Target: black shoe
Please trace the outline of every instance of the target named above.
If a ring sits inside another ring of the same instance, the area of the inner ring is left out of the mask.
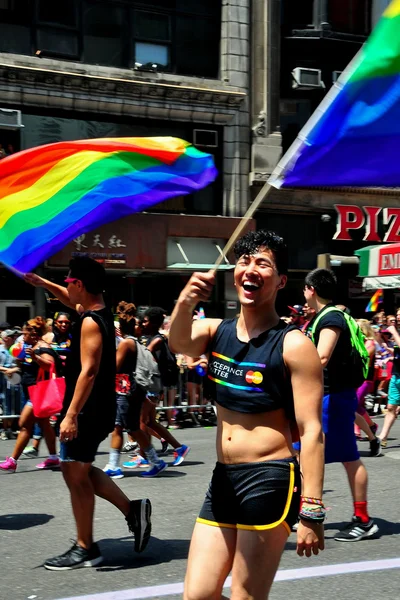
[[[149,499],[144,499],[140,500],[135,500],[130,502],[130,510],[126,520],[130,531],[134,534],[135,540],[135,551],[140,553],[145,549],[149,541],[151,532],[151,517],[152,507]]]
[[[83,548],[76,543],[65,553],[47,560],[46,561],[43,566],[49,570],[55,570],[59,571],[64,570],[70,570],[79,568],[96,566],[102,563],[103,559],[97,544],[94,542],[89,550]]]
[[[379,438],[375,438],[375,439],[369,442],[370,446],[370,456],[372,457],[376,457],[380,456],[381,452],[381,442]]]
[[[359,517],[353,516],[352,522],[347,525],[334,539],[337,541],[346,542],[354,542],[359,541],[363,539],[372,537],[379,532],[379,528],[371,518],[367,523],[363,523]]]
[[[161,455],[165,455],[167,452],[169,443],[165,440],[163,438],[161,441],[161,451],[158,453]]]

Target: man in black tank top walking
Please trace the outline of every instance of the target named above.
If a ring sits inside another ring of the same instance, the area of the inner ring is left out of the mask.
[[[378,533],[378,526],[369,515],[367,504],[368,475],[359,453],[354,432],[354,423],[357,406],[357,398],[354,380],[354,366],[352,362],[352,348],[350,331],[342,310],[332,304],[336,294],[337,282],[335,274],[328,269],[318,268],[309,273],[305,279],[304,296],[309,306],[315,309],[316,314],[310,326],[324,372],[323,424],[325,433],[325,463],[342,463],[346,471],[353,499],[354,513],[351,521],[343,530],[335,536],[335,540],[343,542],[354,542],[374,536]]]
[[[232,598],[251,598],[261,600],[267,598],[291,527],[297,520],[300,510],[300,521],[297,534],[297,550],[299,555],[311,556],[324,548],[323,527],[325,512],[322,500],[323,474],[323,441],[321,420],[322,370],[319,358],[314,346],[295,326],[283,324],[274,308],[278,291],[286,285],[288,261],[287,250],[284,240],[272,232],[259,231],[246,234],[235,246],[236,263],[234,281],[241,306],[239,318],[230,320],[206,319],[191,321],[197,303],[208,300],[215,281],[215,272],[195,273],[181,293],[172,316],[169,341],[172,351],[195,357],[209,352],[209,368],[208,375],[218,410],[217,449],[218,459],[207,494],[192,536],[185,586],[185,599],[220,598],[226,576],[232,571]],[[296,419],[302,445],[303,497],[301,491],[300,471],[292,447]]]
[[[64,570],[99,565],[103,559],[97,544],[93,542],[93,523],[95,494],[115,505],[124,514],[129,528],[135,534],[135,550],[141,552],[147,545],[151,530],[151,505],[148,499],[131,501],[103,471],[93,466],[98,447],[113,429],[116,411],[115,378],[116,373],[114,320],[111,311],[106,308],[102,294],[105,283],[105,270],[100,264],[90,258],[75,258],[70,261],[70,271],[66,279],[67,289],[33,274],[27,274],[24,279],[33,285],[44,287],[67,306],[78,311],[80,318],[73,331],[69,359],[66,370],[66,392],[61,415],[60,434],[60,455],[63,475],[71,496],[71,502],[77,530],[76,542],[66,553],[47,560],[43,565],[50,570]]]

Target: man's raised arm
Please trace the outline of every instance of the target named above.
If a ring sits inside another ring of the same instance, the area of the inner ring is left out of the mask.
[[[169,336],[169,343],[171,350],[175,353],[181,353],[193,357],[197,357],[206,352],[209,341],[214,334],[220,322],[218,319],[201,319],[193,322],[193,312],[198,303],[202,301],[207,301],[212,291],[215,281],[215,271],[210,271],[206,273],[194,273],[185,287],[182,291],[172,314]]]
[[[35,287],[42,287],[46,289],[58,299],[62,303],[66,306],[74,310],[77,309],[75,305],[70,302],[69,296],[66,288],[41,277],[36,274],[32,273],[28,273],[24,275],[24,280],[31,285]]]

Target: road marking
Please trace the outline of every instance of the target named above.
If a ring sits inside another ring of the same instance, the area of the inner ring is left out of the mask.
[[[368,561],[310,567],[306,568],[279,570],[275,578],[275,582],[286,581],[318,577],[324,577],[337,575],[386,570],[400,568],[400,558],[395,558],[372,561]],[[98,593],[87,595],[64,598],[58,600],[140,600],[150,598],[156,598],[177,595],[181,596],[183,592],[183,583],[179,583],[145,587],[119,591]],[[226,588],[231,586],[231,577],[226,580],[224,587]]]

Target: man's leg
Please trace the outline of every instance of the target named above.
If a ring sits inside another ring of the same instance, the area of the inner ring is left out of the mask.
[[[90,475],[92,467],[91,463],[73,462],[63,462],[61,467],[66,484],[70,492],[71,502],[77,530],[77,544],[83,548],[88,549],[93,545],[93,522],[95,498],[94,487]],[[105,474],[104,477],[110,481]]]
[[[49,419],[40,419],[40,425],[48,448],[49,454],[52,458],[56,456],[56,434],[55,430],[51,425]]]
[[[123,473],[120,467],[120,457],[123,444],[123,429],[120,423],[116,424],[111,436],[111,442],[109,455],[109,459],[107,464],[103,470],[108,476],[112,478],[117,479],[123,478]]]
[[[261,531],[254,531],[238,530],[236,549],[232,570],[232,585],[231,600],[243,600],[249,598],[256,600],[267,600],[288,536],[287,528],[282,524],[272,529]]]
[[[382,442],[385,448],[387,444],[387,438],[394,423],[396,419],[400,407],[393,404],[388,403],[387,408],[387,412],[385,415],[383,427],[380,436],[379,436]]]
[[[187,570],[185,580],[184,600],[220,600],[224,583],[232,567],[235,550],[237,533],[235,528],[222,528],[196,523],[191,540]]]
[[[365,467],[360,459],[357,460],[350,462],[343,463],[344,468],[345,467],[350,486],[353,499],[354,502],[367,502],[368,475]]]
[[[130,508],[130,502],[128,498],[116,484],[100,469],[90,464],[89,477],[95,495],[106,500],[112,504],[126,516],[128,515]]]
[[[335,540],[342,542],[354,542],[371,537],[378,533],[379,529],[375,523],[370,517],[368,512],[367,499],[368,475],[363,463],[359,459],[354,461],[350,461],[343,464],[346,470],[354,503],[354,515],[351,522],[340,532],[335,536]]]
[[[150,538],[151,530],[151,515],[152,509],[150,499],[143,499],[131,501],[128,498],[116,484],[101,470],[92,466],[89,473],[90,478],[95,494],[111,503],[124,514],[130,531],[134,534],[135,540],[135,552],[142,552],[146,547]]]

